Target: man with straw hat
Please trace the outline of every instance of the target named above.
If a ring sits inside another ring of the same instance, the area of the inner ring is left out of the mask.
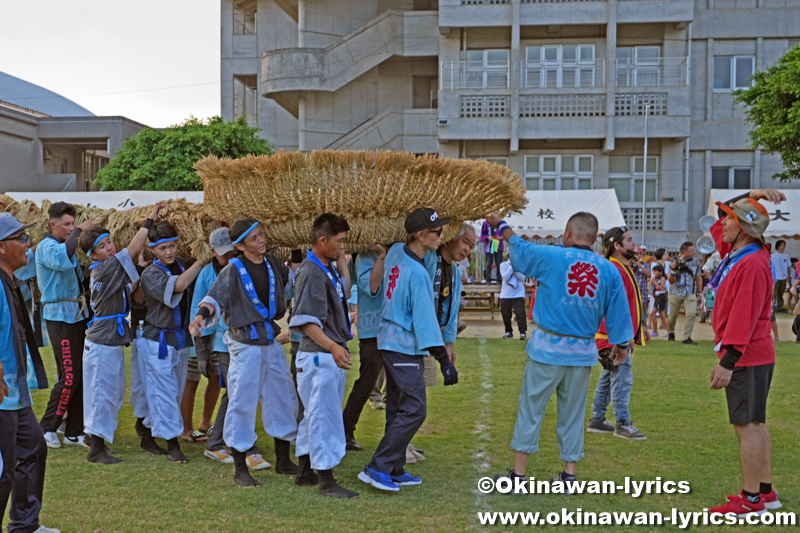
[[[739,453],[743,476],[743,490],[737,495],[729,496],[726,504],[711,508],[711,512],[732,513],[742,516],[752,513],[762,514],[768,509],[781,508],[777,492],[772,488],[771,471],[771,438],[766,425],[766,405],[775,363],[775,347],[770,335],[770,319],[772,312],[772,279],[769,254],[764,245],[764,233],[770,222],[769,213],[757,200],[767,200],[777,204],[786,199],[781,192],[771,189],[759,189],[725,203],[718,202],[720,220],[713,225],[710,231],[723,259],[710,282],[716,289],[713,326],[715,337],[715,350],[720,361],[710,374],[711,389],[725,388],[730,422],[734,427],[739,441]]]
[[[48,388],[47,379],[18,281],[14,277],[14,272],[28,263],[29,235],[24,231],[33,224],[23,225],[11,213],[0,213],[0,305],[0,530],[10,497],[11,501],[8,531],[29,531],[58,532],[39,524],[39,515],[42,505],[47,453],[47,447],[32,408],[32,400],[27,379],[27,347],[30,352],[39,388]]]
[[[442,227],[450,222],[450,218],[443,218],[433,209],[420,207],[407,216],[404,225],[408,238],[407,244],[395,243],[387,254],[383,284],[386,288],[378,332],[378,343],[387,376],[387,400],[385,433],[370,462],[357,477],[364,482],[384,491],[398,491],[400,486],[421,484],[422,480],[405,471],[407,446],[425,419],[427,411],[423,357],[430,353],[439,362],[445,386],[457,383],[458,374],[445,349],[435,307],[433,282],[424,262],[425,254],[438,248],[441,243]]]

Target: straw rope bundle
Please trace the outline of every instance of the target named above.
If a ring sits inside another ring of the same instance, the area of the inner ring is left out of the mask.
[[[207,235],[222,224],[205,215],[203,204],[193,204],[180,199],[172,201],[160,211],[159,218],[170,222],[177,230],[180,237],[179,255],[188,258],[193,257],[204,262],[212,260]],[[105,209],[75,205],[77,213],[75,224],[79,224],[88,219],[93,219],[95,224],[109,229],[118,251],[127,246],[152,211],[152,206],[138,207],[123,211],[112,209]],[[0,210],[12,213],[22,224],[35,223],[28,231],[34,243],[40,242],[49,229],[47,211],[52,203],[45,200],[40,207],[30,201],[17,202],[6,195],[0,195]],[[79,257],[82,264],[87,265],[92,261],[79,249]],[[146,252],[146,255],[150,260],[153,256]]]
[[[270,156],[248,156],[237,160],[210,156],[200,160],[194,166],[204,183],[206,212],[215,219],[229,223],[238,218],[247,217],[259,220],[270,245],[310,244],[312,219],[325,211],[345,216],[351,228],[348,238],[348,249],[356,251],[371,243],[390,243],[405,240],[404,219],[411,210],[425,206],[434,207],[442,217],[451,217],[454,221],[444,229],[444,241],[454,237],[462,221],[482,219],[490,211],[500,208],[517,213],[526,205],[525,192],[521,179],[504,166],[479,160],[449,159],[426,155],[419,158],[412,153],[384,151],[343,151],[321,150],[310,153],[282,151]]]

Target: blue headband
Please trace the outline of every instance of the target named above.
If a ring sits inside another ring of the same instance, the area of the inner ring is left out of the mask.
[[[109,233],[104,233],[98,237],[94,242],[88,253],[91,254],[103,238],[110,237]]]
[[[259,222],[255,222],[250,228],[235,240],[234,240],[232,244],[235,245],[241,242],[255,227],[259,225]]]
[[[161,239],[148,245],[152,248],[158,246],[159,244],[171,242],[179,240],[177,236],[174,237]]]

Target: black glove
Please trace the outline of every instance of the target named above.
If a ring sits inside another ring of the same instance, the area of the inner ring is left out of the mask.
[[[613,372],[617,370],[617,368],[614,364],[614,357],[611,348],[605,348],[600,350],[598,356],[598,360],[601,366],[606,370],[610,372]]]
[[[450,361],[445,348],[441,346],[428,348],[431,354],[440,364],[440,369],[444,379],[444,386],[455,385],[458,381],[458,373],[454,365]]]

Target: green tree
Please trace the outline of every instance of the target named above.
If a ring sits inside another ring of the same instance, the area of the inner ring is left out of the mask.
[[[144,129],[128,140],[108,165],[98,172],[94,185],[105,190],[202,190],[203,186],[192,167],[197,160],[208,155],[242,157],[251,154],[258,155],[271,153],[271,147],[268,142],[257,136],[258,128],[249,126],[244,116],[232,122],[225,122],[218,116],[205,121],[191,117],[181,124],[162,129]]]
[[[753,128],[749,134],[754,148],[780,154],[785,170],[772,176],[785,182],[800,178],[800,45],[794,47],[781,58],[778,63],[764,71],[756,72],[753,77],[754,86],[735,92],[736,101],[745,104],[747,117]]]

